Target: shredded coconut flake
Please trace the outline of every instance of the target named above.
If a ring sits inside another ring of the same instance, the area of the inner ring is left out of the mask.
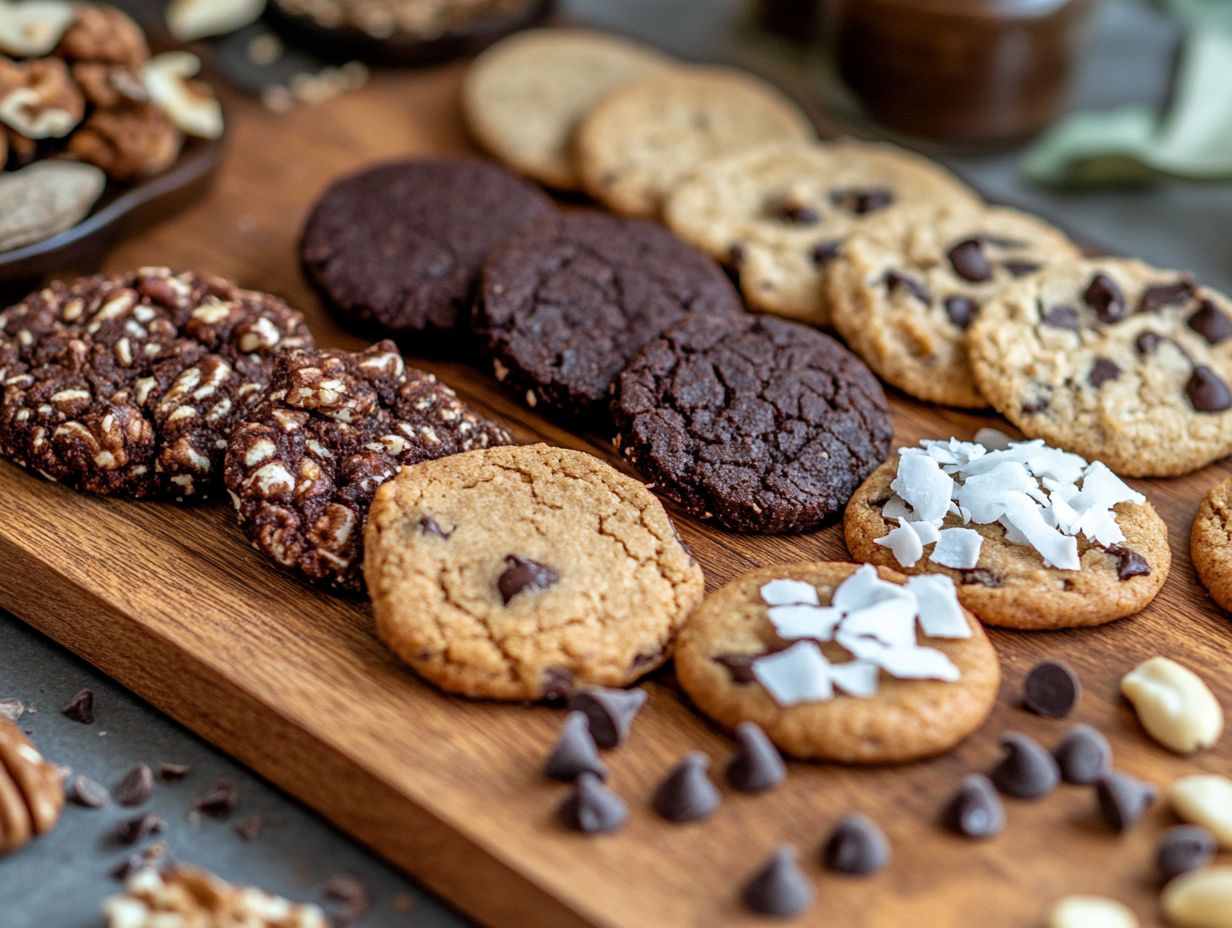
[[[820,601],[816,588],[806,582],[789,579],[777,579],[764,584],[760,589],[760,594],[763,602],[769,606],[802,604],[813,605],[818,605]]]
[[[977,566],[982,544],[982,536],[972,528],[954,527],[940,530],[938,541],[929,559],[933,562],[955,569],[971,569]]]
[[[830,664],[818,646],[812,642],[800,642],[784,650],[758,659],[753,664],[753,674],[780,706],[790,706],[805,702],[825,701],[832,697],[833,689],[829,673]]]
[[[920,627],[924,634],[932,638],[961,639],[970,638],[972,633],[962,609],[959,605],[954,584],[950,577],[938,573],[910,577],[904,587],[915,596],[919,606],[918,616]]]
[[[854,660],[831,665],[830,674],[833,685],[849,695],[864,698],[871,698],[877,691],[879,668],[871,662]]]
[[[769,618],[777,633],[781,638],[788,639],[810,638],[820,640],[829,640],[834,628],[842,617],[842,612],[832,607],[825,607],[806,605],[781,605],[768,608]]]

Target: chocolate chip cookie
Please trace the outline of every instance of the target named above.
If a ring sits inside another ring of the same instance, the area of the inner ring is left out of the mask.
[[[667,660],[678,628],[702,597],[703,578],[658,500],[640,483],[585,453],[541,445],[478,451],[408,467],[377,492],[365,531],[365,572],[380,636],[418,673],[444,689],[474,697],[514,700],[558,699],[581,685],[624,686]]]
[[[840,510],[862,479],[886,457],[893,432],[882,387],[864,365],[833,339],[808,327],[768,316],[694,316],[683,320],[646,345],[622,372],[613,408],[623,453],[657,489],[691,514],[740,532],[788,532],[812,529]]]
[[[395,336],[420,335],[442,338],[466,324],[481,266],[492,250],[525,225],[553,211],[551,203],[539,189],[488,162],[466,158],[426,158],[384,164],[355,173],[333,184],[315,206],[305,227],[300,246],[302,266],[307,279],[334,311],[368,331]]]
[[[717,263],[654,223],[580,211],[547,218],[523,230],[494,254],[485,267],[472,326],[501,383],[530,406],[570,422],[599,426],[607,425],[611,389],[618,374],[637,349],[688,314],[722,315],[743,312],[739,296]]]
[[[745,298],[751,307],[822,326],[830,324],[830,312],[822,285],[822,273],[846,237],[870,217],[905,206],[946,203],[976,206],[979,199],[943,168],[919,156],[891,146],[854,141],[820,142],[766,140],[765,144],[699,164],[693,174],[674,188],[663,213],[670,228],[720,261],[728,262],[738,273]]]
[[[203,497],[214,489],[229,431],[261,393],[279,352],[314,344],[302,315],[274,296],[242,289],[222,279],[145,267],[130,274],[89,276],[72,283],[55,282],[0,313],[0,453],[14,463],[83,492],[138,498],[169,497],[180,499]]]
[[[860,223],[827,266],[824,280],[825,298],[833,324],[852,349],[884,380],[922,400],[964,407],[986,406],[975,385],[966,353],[966,334],[984,304],[1010,283],[1053,263],[1077,260],[1081,253],[1062,233],[1037,218],[1012,209],[945,204],[889,209]]]
[[[341,350],[299,351],[279,357],[271,382],[260,403],[239,421],[227,447],[224,476],[242,529],[256,548],[282,567],[316,584],[352,593],[362,592],[362,528],[373,494],[404,465],[471,450],[512,442],[505,428],[472,410],[430,373],[406,367],[393,342],[383,341],[356,355]]]
[[[1181,272],[1156,268],[1134,260],[1102,258],[1059,265],[1010,286],[984,307],[968,335],[968,348],[977,386],[989,403],[1026,434],[1104,462],[1128,476],[1168,476],[1188,473],[1232,451],[1232,301]]]
[[[1225,479],[1211,487],[1205,496],[1194,519],[1190,541],[1191,558],[1201,581],[1216,601],[1226,609],[1232,610],[1232,479]]]

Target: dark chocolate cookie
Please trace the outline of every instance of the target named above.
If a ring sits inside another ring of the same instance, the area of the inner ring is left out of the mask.
[[[362,529],[373,494],[404,465],[513,441],[505,428],[470,409],[448,388],[429,373],[406,367],[393,342],[383,341],[358,354],[337,350],[291,352],[279,358],[269,388],[259,404],[237,425],[226,450],[224,477],[242,528],[256,547],[284,568],[302,575],[314,583],[351,592],[362,592]]]
[[[723,317],[694,316],[681,321],[643,348],[621,374],[614,410],[622,451],[655,487],[692,514],[740,532],[784,532],[809,530],[840,510],[860,483],[888,454],[893,431],[883,390],[866,367],[833,339],[809,327],[770,317],[748,315]]]
[[[479,273],[490,252],[526,224],[553,211],[551,202],[538,188],[489,163],[466,157],[398,161],[370,168],[335,182],[318,202],[305,227],[301,243],[301,258],[305,275],[330,306],[346,318],[383,335],[446,334],[466,324]]]
[[[523,230],[493,254],[485,267],[473,325],[499,380],[526,403],[568,420],[596,423],[607,419],[612,384],[630,358],[647,342],[689,313],[730,314],[742,311],[741,299],[717,263],[653,223],[588,212],[578,212],[546,218]]]
[[[309,347],[314,343],[301,314],[276,297],[239,288],[226,280],[145,267],[131,274],[87,276],[71,284],[56,282],[0,313],[0,454],[49,479],[86,492],[140,498],[205,496],[214,488],[227,437],[235,421],[255,402],[270,376],[274,356],[285,349]]]

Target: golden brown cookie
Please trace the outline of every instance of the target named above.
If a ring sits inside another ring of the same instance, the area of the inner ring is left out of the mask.
[[[1192,527],[1190,545],[1191,558],[1201,581],[1215,600],[1226,609],[1232,610],[1232,477],[1211,486],[1200,505]]]

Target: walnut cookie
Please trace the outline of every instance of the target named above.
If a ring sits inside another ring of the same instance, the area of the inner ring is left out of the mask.
[[[624,686],[667,661],[678,628],[703,596],[703,577],[659,501],[642,484],[588,454],[541,445],[475,451],[407,467],[375,494],[365,533],[365,571],[379,634],[392,649],[424,678],[446,690],[472,696],[515,701],[566,697],[575,685]]]

